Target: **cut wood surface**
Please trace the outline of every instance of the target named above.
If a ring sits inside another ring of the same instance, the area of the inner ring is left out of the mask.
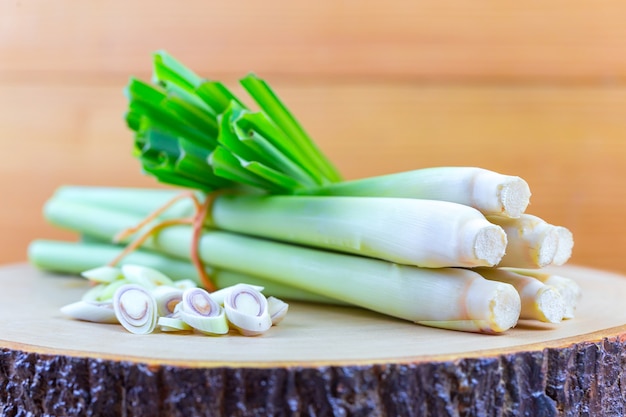
[[[626,287],[626,277],[581,267],[562,267],[557,271],[579,282],[584,293],[575,318],[554,326],[526,321],[499,337],[427,328],[355,308],[293,303],[285,320],[263,336],[249,338],[233,333],[223,337],[209,337],[193,333],[136,335],[126,332],[121,326],[87,323],[64,318],[58,308],[79,298],[89,286],[83,279],[39,272],[24,263],[0,268],[0,311],[5,319],[0,324],[0,387],[0,408],[9,413],[18,408],[38,414],[74,416],[79,415],[254,415],[420,415],[441,416],[456,415],[489,416],[520,415],[562,416],[579,415],[584,410],[595,416],[622,416],[626,408],[619,384],[625,378],[626,316],[622,300]]]

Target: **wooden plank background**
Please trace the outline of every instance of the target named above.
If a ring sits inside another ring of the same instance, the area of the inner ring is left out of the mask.
[[[525,177],[533,190],[531,212],[573,230],[576,241],[573,263],[626,273],[623,254],[626,249],[623,214],[626,208],[626,3],[616,1],[530,1],[522,3],[483,1],[353,1],[321,0],[314,2],[276,0],[256,1],[90,1],[0,0],[0,143],[3,154],[0,164],[0,263],[25,260],[27,243],[35,237],[70,237],[44,223],[40,215],[43,202],[62,184],[154,186],[153,180],[142,176],[130,154],[131,138],[122,121],[125,103],[121,92],[130,74],[149,78],[151,51],[166,49],[206,77],[222,79],[234,88],[238,78],[253,70],[269,81],[348,179],[436,165],[475,165]]]

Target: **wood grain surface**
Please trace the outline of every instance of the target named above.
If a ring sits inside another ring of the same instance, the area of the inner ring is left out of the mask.
[[[122,121],[125,103],[121,91],[130,75],[149,76],[151,51],[165,48],[207,77],[219,77],[235,87],[237,79],[252,70],[269,80],[347,179],[435,165],[477,165],[526,178],[534,194],[529,212],[570,228],[576,236],[573,263],[626,273],[622,254],[626,249],[623,215],[626,210],[626,69],[626,5],[617,1],[569,1],[512,3],[441,1],[349,1],[287,2],[282,0],[227,2],[101,1],[86,3],[0,0],[0,145],[4,155],[0,164],[0,263],[25,260],[27,243],[35,237],[70,237],[44,224],[40,208],[56,187],[63,184],[155,186],[152,180],[142,176],[131,153],[131,138]]]
[[[579,282],[583,295],[574,319],[553,326],[525,320],[501,336],[483,335],[429,328],[350,307],[333,307],[293,302],[284,321],[260,337],[245,337],[234,333],[217,338],[192,333],[133,335],[118,325],[78,322],[62,316],[57,308],[80,297],[89,287],[83,279],[39,272],[25,264],[0,267],[0,314],[13,319],[0,321],[0,387],[0,407],[8,416],[31,412],[35,415],[164,416],[353,415],[384,416],[560,416],[621,416],[626,409],[621,382],[626,378],[624,352],[626,348],[626,314],[622,301],[626,280],[623,276],[585,268],[563,267],[558,272]]]

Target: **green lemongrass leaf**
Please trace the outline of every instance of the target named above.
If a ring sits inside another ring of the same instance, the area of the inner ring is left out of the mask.
[[[259,78],[254,75],[250,74],[240,81],[243,86],[262,109],[277,126],[295,143],[297,147],[303,149],[316,168],[318,172],[322,174],[327,178],[327,182],[333,182],[340,181],[341,177],[334,167],[322,153],[292,114],[265,81]]]
[[[293,178],[306,187],[314,187],[317,185],[315,177],[308,172],[282,152],[269,140],[252,127],[248,126],[248,121],[253,114],[246,112],[242,112],[232,123],[232,128],[238,139],[249,149],[253,150],[257,155],[261,155],[260,161],[269,167],[276,169]]]
[[[217,142],[216,138],[218,134],[217,120],[213,114],[199,107],[193,105],[181,98],[175,96],[171,96],[163,103],[163,107],[167,110],[170,111],[178,116],[178,118],[188,125],[193,127],[199,131],[205,134],[207,141],[205,146],[212,147],[216,146]]]
[[[203,80],[191,70],[173,57],[165,51],[157,51],[153,56],[153,79],[155,83],[173,83],[182,87],[192,92]]]
[[[219,129],[218,142],[232,153],[237,155],[244,160],[257,160],[264,157],[263,156],[243,144],[235,133],[233,123],[245,109],[235,102],[232,102],[220,117],[219,124]]]
[[[203,82],[196,88],[195,92],[207,105],[211,107],[216,114],[220,114],[226,111],[231,102],[237,103],[240,107],[245,108],[245,105],[229,90],[220,82],[207,80]]]
[[[241,114],[241,117],[236,120],[236,126],[242,137],[253,138],[258,135],[270,143],[281,153],[299,167],[315,182],[318,187],[328,183],[328,181],[312,162],[306,150],[300,147],[268,118],[266,114],[259,112],[247,112]]]
[[[232,187],[234,184],[230,181],[222,177],[215,175],[213,168],[209,165],[208,160],[211,153],[205,148],[180,138],[179,143],[182,153],[175,166],[176,171],[199,182],[204,183],[215,188],[221,188]]]
[[[201,98],[196,95],[194,91],[189,91],[183,88],[176,84],[172,83],[165,83],[163,87],[167,92],[169,97],[177,97],[202,110],[211,114],[216,118],[216,114],[212,108],[204,102]]]
[[[271,182],[259,177],[245,168],[240,158],[234,155],[229,150],[219,145],[209,156],[209,162],[215,173],[217,175],[235,182],[248,185],[265,190],[277,191],[277,189]]]
[[[242,164],[245,169],[270,182],[275,186],[272,187],[280,193],[285,193],[304,187],[298,181],[278,171],[266,166],[259,162],[255,161],[253,161]]]

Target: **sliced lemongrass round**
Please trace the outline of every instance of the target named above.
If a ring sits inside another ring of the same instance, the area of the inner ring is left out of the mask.
[[[140,285],[148,289],[152,289],[161,285],[172,285],[173,281],[166,275],[155,269],[139,265],[123,265],[121,269],[125,278],[132,283]]]
[[[119,288],[115,293],[113,299],[114,310],[117,318],[122,326],[132,333],[139,334],[147,334],[154,331],[157,323],[157,307],[155,299],[146,289],[139,285],[135,284],[128,284]]]
[[[119,323],[114,311],[112,302],[103,302],[85,301],[81,300],[64,306],[60,309],[62,313],[74,319],[99,323]]]
[[[185,290],[189,288],[194,288],[198,287],[198,284],[194,281],[190,279],[184,279],[182,280],[175,281],[170,285],[178,289]]]
[[[81,276],[92,281],[100,283],[110,283],[114,281],[123,277],[121,270],[119,268],[111,266],[100,266],[102,267],[93,268],[85,271],[81,273]]]
[[[173,287],[164,285],[155,288],[151,292],[157,304],[157,311],[159,316],[162,317],[171,315],[174,311],[176,306],[182,301],[183,290]]]
[[[232,326],[242,334],[248,336],[253,336],[261,334],[268,330],[272,325],[272,321],[268,309],[268,303],[266,298],[261,293],[250,286],[243,284],[238,284],[233,286],[224,301],[224,310],[228,319]]]
[[[108,301],[112,300],[116,291],[122,286],[130,284],[129,280],[123,279],[119,279],[121,280],[114,281],[109,284],[103,284],[104,286],[101,291],[97,300],[100,301]]]
[[[229,293],[239,284],[235,284],[235,285],[222,288],[218,290],[214,291],[210,293],[212,299],[216,301],[220,305],[224,305],[224,300]],[[260,292],[263,291],[264,287],[256,285],[243,284],[248,285],[256,290]]]
[[[272,325],[277,325],[283,320],[286,315],[288,311],[289,305],[285,302],[275,297],[271,296],[267,298],[268,307],[268,311],[271,317]]]
[[[167,332],[188,331],[194,329],[180,318],[172,317],[159,317],[157,321],[157,325],[158,325],[161,331]]]
[[[198,331],[211,335],[228,334],[229,328],[223,308],[214,301],[206,290],[199,288],[191,288],[183,291],[182,300],[178,313],[183,321]]]

